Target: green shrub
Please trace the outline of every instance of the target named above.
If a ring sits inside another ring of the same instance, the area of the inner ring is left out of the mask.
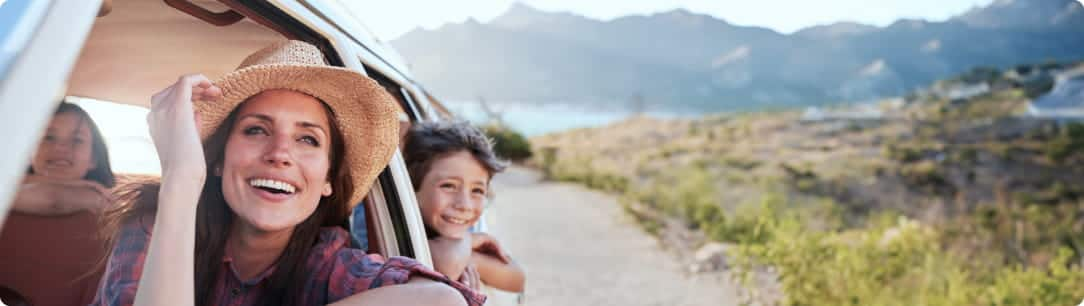
[[[872,219],[867,228],[838,231],[812,231],[793,222],[768,222],[772,238],[761,243],[743,243],[738,247],[736,262],[742,275],[748,276],[754,264],[766,264],[777,268],[780,282],[786,295],[783,305],[1072,305],[1082,298],[1080,288],[1084,288],[1084,271],[1078,266],[1068,265],[1073,253],[1063,249],[1048,266],[1035,268],[1009,267],[987,267],[983,269],[969,269],[968,263],[941,248],[942,236],[937,229],[908,219],[896,217],[897,222],[887,222],[894,216],[887,214]]]
[[[750,170],[758,167],[763,163],[759,161],[743,157],[731,156],[724,156],[719,158],[719,162],[726,166],[742,170]]]
[[[907,163],[914,162],[921,160],[923,156],[923,152],[921,150],[909,147],[892,145],[888,145],[884,147],[882,152],[885,157],[901,162]]]
[[[1047,157],[1053,161],[1057,162],[1061,162],[1084,149],[1084,124],[1076,123],[1072,123],[1063,127],[1055,138],[1046,143],[1043,150]]]
[[[943,193],[953,191],[954,187],[946,178],[940,165],[932,161],[927,160],[916,163],[904,165],[900,168],[900,174],[904,179],[908,183],[919,187],[926,188],[930,191]]]
[[[507,127],[495,125],[488,125],[483,127],[483,131],[494,141],[494,148],[497,154],[504,158],[515,161],[522,161],[532,157],[532,152],[530,144],[522,134]]]
[[[1070,266],[1070,261],[1073,257],[1073,251],[1061,247],[1056,258],[1045,268],[1027,268],[1018,266],[1002,269],[997,273],[992,286],[981,295],[975,304],[988,305],[1072,305],[1078,303],[1084,295],[1084,271],[1078,266]]]

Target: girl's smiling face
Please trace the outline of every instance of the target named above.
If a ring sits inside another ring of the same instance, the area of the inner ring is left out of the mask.
[[[308,95],[290,90],[278,89],[265,91],[252,97],[239,108],[235,122],[229,134],[219,174],[222,178],[222,191],[227,204],[244,224],[258,231],[275,232],[292,229],[310,216],[316,209],[322,197],[331,195],[333,191],[328,180],[330,165],[331,130],[327,113],[320,101]]]
[[[424,177],[416,195],[418,199],[423,220],[429,228],[438,232],[441,236],[453,238],[461,238],[465,236],[470,228],[478,219],[484,207],[488,190],[489,173],[468,151],[459,151],[438,158],[433,161]]]
[[[96,167],[92,148],[92,138],[89,123],[79,114],[72,112],[62,112],[53,116],[31,163],[34,173],[42,176],[59,179],[83,179],[88,173]]]

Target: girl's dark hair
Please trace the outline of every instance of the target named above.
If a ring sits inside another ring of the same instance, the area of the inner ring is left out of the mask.
[[[490,179],[497,173],[501,172],[507,167],[507,163],[497,157],[491,141],[482,131],[465,121],[445,121],[443,122],[421,122],[412,127],[406,137],[403,155],[414,189],[418,191],[425,176],[430,170],[433,163],[438,159],[457,152],[468,151],[487,171]]]
[[[311,250],[318,241],[321,227],[330,226],[346,227],[350,197],[355,189],[348,169],[342,161],[345,153],[342,133],[332,110],[321,101],[328,119],[331,134],[328,177],[335,192],[330,196],[322,197],[314,213],[295,227],[287,246],[275,263],[275,270],[266,280],[266,294],[260,298],[258,305],[300,305],[303,298],[302,294],[313,271],[307,271],[306,263]],[[214,168],[223,162],[226,143],[236,121],[236,116],[243,103],[234,109],[214,133],[203,142],[207,173],[197,208],[195,255],[195,299],[199,305],[211,305],[214,301],[214,288],[224,255],[225,245],[235,215],[226,202],[222,193],[222,178],[214,174]],[[119,232],[121,226],[130,222],[140,222],[143,217],[153,216],[157,206],[157,199],[160,183],[157,178],[136,179],[121,185],[115,193],[120,203],[117,208],[108,212],[105,218],[106,237],[113,240]]]
[[[105,187],[110,188],[114,186],[116,181],[115,176],[111,168],[108,150],[103,137],[96,124],[86,111],[78,105],[62,101],[54,113],[54,116],[65,113],[72,113],[77,115],[81,118],[81,122],[86,122],[90,129],[91,139],[92,158],[94,159],[95,167],[86,174],[83,179],[97,182]],[[31,166],[26,173],[33,174],[34,172]]]

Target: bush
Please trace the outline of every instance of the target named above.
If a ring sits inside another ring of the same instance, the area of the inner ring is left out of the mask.
[[[766,264],[776,268],[785,294],[784,305],[1074,305],[1082,298],[1080,288],[1084,288],[1084,270],[1069,263],[1073,253],[1064,248],[1048,266],[1027,268],[1019,266],[989,266],[972,270],[968,260],[942,249],[942,235],[936,228],[888,214],[872,219],[866,227],[842,231],[813,231],[790,218],[783,218],[778,221],[765,223],[769,238],[761,243],[743,243],[738,248],[735,261],[741,275],[748,277],[752,267],[758,264]]]
[[[532,157],[532,152],[530,144],[522,134],[507,127],[495,125],[487,125],[482,128],[486,135],[494,141],[494,148],[498,156],[514,161],[522,161]]]
[[[628,189],[629,181],[626,177],[597,169],[593,165],[593,160],[582,156],[568,157],[564,159],[558,159],[556,149],[550,148],[544,148],[542,151],[540,165],[546,178],[558,181],[581,183],[589,188],[608,192],[619,193],[623,193]]]
[[[922,159],[924,154],[923,150],[905,146],[887,145],[882,150],[882,154],[886,157],[890,159],[905,163],[909,163],[918,161]]]
[[[1046,143],[1043,150],[1047,157],[1053,161],[1057,162],[1061,162],[1084,149],[1084,124],[1076,123],[1072,123],[1063,127],[1059,133],[1058,136]]]
[[[1045,269],[1039,268],[1026,268],[1018,266],[1000,270],[996,276],[993,286],[983,294],[975,304],[992,305],[1072,305],[1078,302],[1084,295],[1081,290],[1084,286],[1084,273],[1079,266],[1070,266],[1070,260],[1073,256],[1069,249],[1061,248],[1056,258]]]
[[[950,193],[955,190],[954,186],[947,180],[940,165],[932,161],[927,160],[915,163],[903,165],[900,169],[900,174],[906,182],[915,186],[925,188],[929,191],[940,193]]]

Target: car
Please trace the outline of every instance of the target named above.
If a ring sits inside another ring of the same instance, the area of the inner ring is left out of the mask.
[[[0,163],[0,222],[8,215],[16,190],[39,140],[58,102],[64,99],[134,105],[145,109],[154,93],[172,83],[180,75],[197,72],[214,79],[230,71],[247,55],[271,42],[286,39],[302,40],[318,46],[331,64],[360,72],[375,80],[399,101],[401,127],[407,127],[413,122],[450,119],[454,116],[413,78],[405,62],[390,46],[374,37],[337,0],[259,1],[229,0],[172,0],[158,1],[136,0],[7,0],[0,9],[0,92],[0,126],[8,137],[6,155]],[[389,256],[406,256],[433,267],[420,212],[402,155],[397,151],[364,200],[369,252]]]

